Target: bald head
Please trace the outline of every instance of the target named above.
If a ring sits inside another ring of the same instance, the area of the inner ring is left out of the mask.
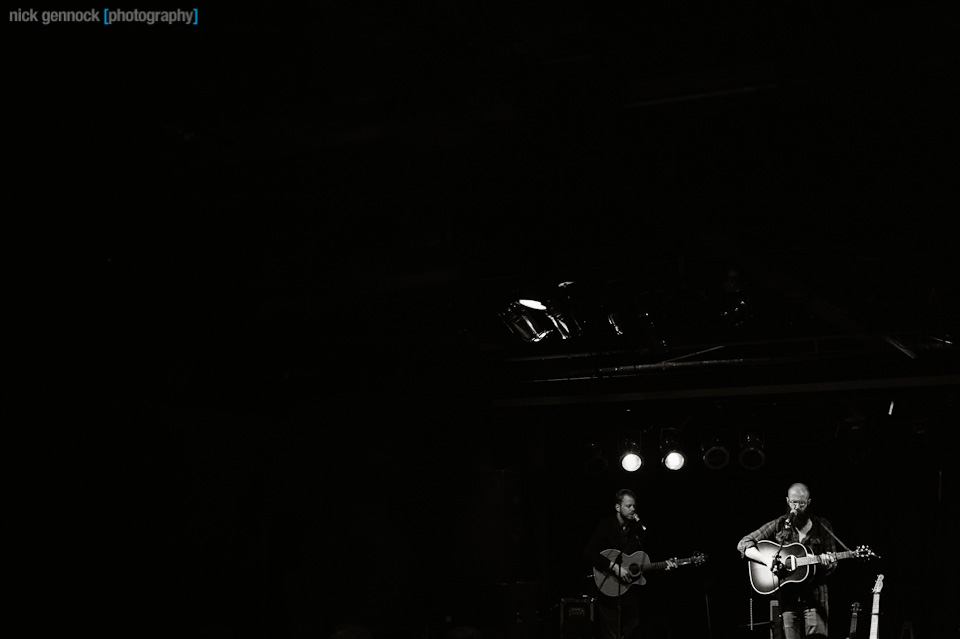
[[[809,498],[809,489],[805,484],[801,483],[793,483],[788,489],[787,495],[788,497],[792,494],[797,493],[798,495],[801,491],[805,496],[805,498]]]
[[[805,514],[807,508],[811,502],[810,493],[808,487],[802,483],[794,483],[788,489],[786,499],[788,512],[796,511],[801,514]]]

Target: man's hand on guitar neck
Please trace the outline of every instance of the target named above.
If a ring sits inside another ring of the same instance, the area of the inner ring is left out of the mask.
[[[820,564],[828,566],[834,565],[837,561],[835,553],[829,552],[818,555],[818,559]]]
[[[679,567],[679,561],[675,558],[667,559],[666,562],[665,570],[670,570],[675,569]]]

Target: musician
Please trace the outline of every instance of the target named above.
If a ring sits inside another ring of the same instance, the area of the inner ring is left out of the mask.
[[[811,514],[810,507],[812,501],[808,487],[801,483],[794,483],[788,488],[785,513],[743,537],[737,547],[742,557],[761,563],[769,569],[777,571],[780,567],[774,564],[774,554],[764,554],[758,547],[758,541],[765,540],[779,544],[802,543],[820,561],[811,577],[798,583],[785,583],[777,591],[780,601],[785,639],[800,639],[803,635],[827,637],[829,612],[827,579],[836,569],[836,546],[831,524],[824,518]]]
[[[617,588],[618,596],[607,595],[602,592],[596,592],[601,639],[617,639],[618,624],[621,638],[638,637],[641,624],[641,609],[643,605],[640,586],[630,588],[631,581],[630,572],[622,564],[622,557],[612,560],[605,557],[602,551],[612,549],[622,551],[623,558],[643,550],[642,545],[645,529],[636,512],[636,496],[630,489],[622,489],[617,491],[614,497],[615,516],[606,516],[600,520],[584,549],[583,557],[603,578],[618,579],[618,584],[625,586],[622,592]],[[667,570],[677,567],[675,560],[668,560]],[[618,620],[618,602],[619,606],[619,625]]]

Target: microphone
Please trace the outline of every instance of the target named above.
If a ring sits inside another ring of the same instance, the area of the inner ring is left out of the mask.
[[[793,509],[788,515],[785,523],[786,527],[792,527],[795,519],[798,513],[798,509]]]
[[[632,514],[630,518],[638,524],[642,530],[646,531],[646,527],[640,519],[638,515],[635,513],[633,514]]]

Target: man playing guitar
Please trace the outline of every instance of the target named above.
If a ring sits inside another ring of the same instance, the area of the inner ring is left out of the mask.
[[[641,544],[645,529],[636,512],[636,498],[634,492],[623,488],[614,495],[615,516],[607,516],[600,520],[584,548],[583,559],[593,567],[595,576],[599,576],[597,598],[601,639],[618,639],[631,636],[641,626],[641,586],[645,579],[642,573],[630,571],[638,565],[630,561],[631,557],[646,557]],[[669,570],[677,566],[675,561],[669,560],[664,567]],[[644,620],[647,624],[653,621],[649,619]]]
[[[797,582],[789,583],[775,589],[779,597],[785,639],[799,639],[805,635],[828,635],[827,622],[829,610],[828,605],[828,591],[826,581],[836,568],[836,546],[831,524],[824,518],[810,514],[809,507],[812,501],[809,490],[803,483],[795,483],[788,488],[786,499],[786,512],[743,537],[738,544],[738,549],[743,557],[763,565],[768,570],[775,574],[784,569],[783,558],[777,550],[789,544],[803,544],[817,559],[816,570],[810,571],[810,577]],[[774,551],[762,552],[761,545]]]

